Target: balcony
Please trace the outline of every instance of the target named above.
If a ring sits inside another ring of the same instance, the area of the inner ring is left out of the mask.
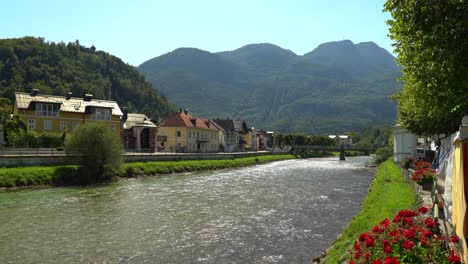
[[[157,141],[167,141],[167,136],[157,136]]]
[[[196,140],[198,142],[209,142],[209,141],[208,137],[197,137]]]

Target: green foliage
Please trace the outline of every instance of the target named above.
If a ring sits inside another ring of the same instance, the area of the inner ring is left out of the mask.
[[[386,146],[376,150],[374,161],[377,164],[381,163],[385,161],[389,158],[393,156],[393,149],[388,146]]]
[[[331,145],[335,144],[335,140],[331,139],[327,136],[317,135],[293,134],[292,134],[275,133],[274,135],[274,139],[276,146],[280,147],[296,145]]]
[[[174,103],[190,109],[194,114],[206,117],[231,117],[240,116],[254,126],[288,133],[299,132],[318,134],[328,133],[333,134],[369,127],[377,124],[394,123],[396,114],[395,102],[387,98],[394,93],[398,85],[395,80],[401,72],[393,61],[393,56],[373,43],[362,43],[354,45],[349,40],[337,43],[325,43],[308,55],[299,56],[289,51],[270,44],[249,45],[230,52],[212,53],[195,49],[180,49],[145,62],[138,68],[155,87],[159,87]]]
[[[405,182],[398,166],[389,160],[384,162],[379,166],[378,171],[372,184],[368,195],[362,206],[360,211],[349,224],[346,228],[343,234],[334,244],[329,252],[325,262],[331,264],[340,263],[348,258],[348,253],[352,248],[354,243],[358,238],[360,234],[366,232],[385,218],[392,218],[398,212],[403,209],[412,208],[416,200],[416,196],[409,184]]]
[[[124,164],[123,168],[120,173],[120,176],[125,177],[130,177],[146,175],[165,174],[185,172],[206,170],[210,170],[232,168],[256,165],[270,162],[295,158],[293,155],[286,154],[282,155],[272,155],[243,158],[228,160],[197,160],[175,161],[142,162],[128,163]]]
[[[365,129],[360,132],[353,131],[347,133],[352,139],[354,144],[358,147],[375,148],[385,147],[386,146],[393,147],[392,140],[393,142],[393,127],[386,125],[382,126],[377,126],[370,128]]]
[[[445,1],[433,0],[422,1],[412,0],[405,1],[393,0],[387,0],[384,10],[391,13],[392,19],[387,22],[390,27],[390,37],[397,42],[394,45],[395,51],[398,55],[397,60],[403,67],[403,74],[404,90],[397,93],[395,97],[398,101],[398,116],[403,126],[416,134],[424,135],[445,134],[450,134],[458,129],[462,118],[468,111],[468,64],[466,59],[468,55],[468,41],[467,37],[468,21],[468,1],[450,0]]]
[[[64,146],[64,142],[63,140],[62,133],[54,133],[44,132],[37,137],[38,146],[43,147],[57,147]]]
[[[167,101],[165,97],[153,88],[135,68],[123,62],[118,58],[102,51],[96,51],[92,48],[81,46],[78,41],[66,44],[62,43],[46,42],[41,38],[26,37],[17,39],[0,39],[0,96],[6,97],[13,100],[15,92],[28,92],[32,88],[40,89],[40,92],[45,94],[64,95],[68,92],[72,92],[74,96],[81,97],[86,93],[92,93],[95,98],[113,100],[117,101],[119,105],[128,107],[129,111],[136,111],[144,113],[153,118],[160,117],[166,117],[175,111],[175,107]]]
[[[319,150],[306,150],[308,151],[304,151],[297,155],[299,159],[300,158],[311,158],[324,157],[331,156],[335,155],[333,153],[329,151]]]
[[[0,187],[4,187],[8,188],[13,187],[30,186],[45,185],[55,184],[59,184],[71,183],[70,179],[76,177],[76,166],[48,166],[44,167],[36,166],[34,167],[3,168],[0,168]]]
[[[155,162],[145,162],[125,163],[116,175],[123,177],[132,177],[146,175],[167,174],[181,172],[207,170],[231,168],[241,167],[294,158],[294,155],[271,155],[237,159],[229,160],[206,160]],[[41,185],[70,185],[83,184],[85,180],[90,180],[87,175],[80,175],[83,171],[76,166],[71,166],[30,167],[8,168],[0,168],[0,188],[4,187],[8,188],[13,187]]]
[[[113,175],[119,171],[122,163],[122,145],[120,137],[117,135],[106,126],[98,123],[89,123],[80,127],[72,134],[66,138],[65,149],[67,155],[73,163],[79,165],[79,175],[81,184],[87,184],[99,182],[110,179]]]

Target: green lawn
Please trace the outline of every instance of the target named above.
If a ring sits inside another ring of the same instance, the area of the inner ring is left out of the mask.
[[[400,169],[391,160],[387,160],[379,166],[378,171],[372,184],[368,195],[360,211],[349,224],[346,228],[342,236],[338,239],[329,252],[325,262],[332,264],[340,263],[349,257],[347,251],[351,249],[354,243],[358,238],[361,233],[369,231],[377,224],[386,218],[392,219],[401,209],[411,209],[415,205],[416,195],[409,184],[404,181]]]
[[[282,160],[296,158],[292,155],[288,154],[282,155],[270,155],[235,159],[213,160],[198,160],[176,161],[139,162],[129,163],[124,164],[120,176],[125,177],[132,177],[142,175],[146,175],[165,174],[183,172],[206,170],[211,170],[229,168],[242,167]]]
[[[276,161],[296,158],[292,155],[288,154],[282,155],[270,155],[236,159],[216,160],[198,160],[176,161],[165,161],[145,162],[125,163],[117,176],[124,177],[132,177],[146,175],[167,174],[172,173],[230,168],[249,166],[259,164]],[[33,167],[0,168],[0,188],[6,188],[26,186],[49,185],[67,185],[74,182],[78,172],[77,166],[37,166]]]

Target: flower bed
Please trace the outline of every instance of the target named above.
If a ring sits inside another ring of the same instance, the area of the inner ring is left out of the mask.
[[[461,263],[461,259],[452,252],[447,245],[450,243],[458,243],[458,239],[455,235],[448,238],[441,236],[438,226],[438,222],[428,215],[428,208],[422,207],[417,211],[403,210],[398,213],[392,221],[387,218],[374,227],[370,232],[361,234],[358,240],[354,245],[351,255],[350,264],[365,263],[378,264],[421,263]]]
[[[434,169],[428,168],[421,168],[419,169],[413,173],[412,178],[412,180],[419,184],[421,184],[428,181],[433,182],[437,175],[437,173]]]

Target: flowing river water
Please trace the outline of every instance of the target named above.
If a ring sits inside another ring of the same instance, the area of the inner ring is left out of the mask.
[[[54,188],[0,193],[0,263],[308,263],[331,243],[360,208],[374,174],[364,166],[370,161],[370,157],[355,157],[341,162],[336,158],[325,158],[284,161],[240,169],[124,180],[109,185],[83,188]]]

